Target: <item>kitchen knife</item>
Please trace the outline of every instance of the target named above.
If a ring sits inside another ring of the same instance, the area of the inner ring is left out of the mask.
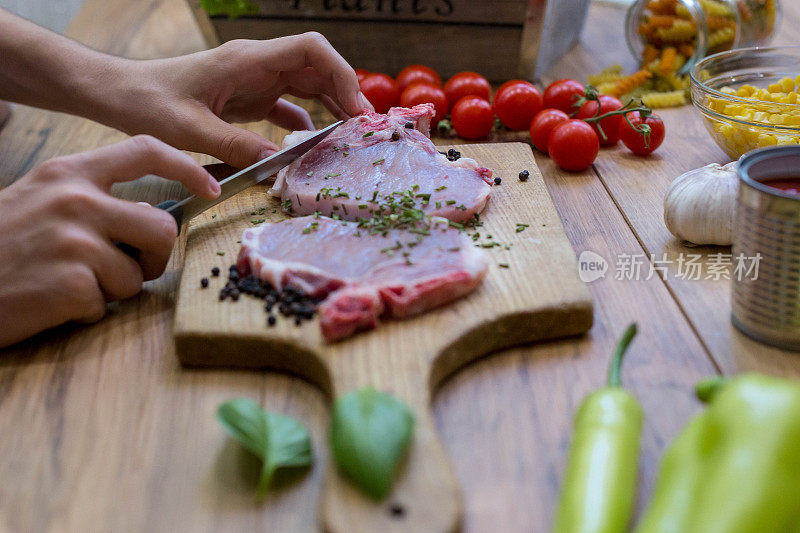
[[[170,213],[175,219],[179,228],[183,221],[188,221],[199,214],[246,189],[263,181],[285,167],[310,150],[325,138],[344,121],[339,121],[317,132],[300,143],[280,151],[238,172],[219,182],[221,189],[221,194],[216,198],[211,200],[199,198],[192,196],[180,201],[166,201],[156,206]]]
[[[211,200],[199,198],[192,195],[180,201],[169,200],[156,205],[155,207],[164,210],[172,215],[180,230],[183,220],[188,221],[197,215],[213,207],[244,190],[263,181],[288,165],[309,151],[325,138],[344,121],[338,121],[312,135],[300,143],[280,151],[220,181],[221,193],[217,198]],[[115,246],[137,261],[140,253],[136,248],[125,243],[117,242]]]

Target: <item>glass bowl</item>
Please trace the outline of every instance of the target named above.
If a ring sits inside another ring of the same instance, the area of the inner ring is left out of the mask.
[[[746,48],[722,52],[708,57],[697,63],[690,73],[693,105],[702,113],[704,125],[714,140],[730,157],[735,159],[754,149],[768,146],[800,144],[800,88],[797,84],[800,80],[800,46],[781,46],[783,47]]]

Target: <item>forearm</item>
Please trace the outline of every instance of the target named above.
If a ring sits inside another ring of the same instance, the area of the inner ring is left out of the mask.
[[[122,65],[125,60],[103,54],[0,9],[0,56],[3,60],[0,64],[0,99],[52,110],[85,116],[99,121],[107,111],[99,90],[111,87],[118,83]]]

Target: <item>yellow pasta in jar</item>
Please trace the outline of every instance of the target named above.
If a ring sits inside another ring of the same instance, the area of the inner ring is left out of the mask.
[[[652,77],[652,73],[645,70],[641,70],[633,74],[610,84],[602,93],[617,97],[627,93],[640,86]]]
[[[641,98],[643,103],[648,107],[655,108],[678,107],[686,104],[685,90],[676,90],[669,92],[652,92],[644,94]]]
[[[675,43],[693,41],[696,35],[696,28],[693,22],[682,19],[678,19],[669,27],[656,28],[655,34],[660,41]]]
[[[594,85],[617,81],[623,77],[622,70],[623,72],[623,68],[620,64],[615,64],[604,69],[599,73],[595,75],[589,75],[588,80],[589,84]]]
[[[718,16],[723,17],[727,16],[730,17],[734,15],[731,10],[726,4],[712,0],[700,0],[701,5],[706,14],[713,16]]]
[[[733,43],[736,33],[734,28],[729,27],[716,30],[709,35],[708,44],[709,50],[725,45],[729,45]]]

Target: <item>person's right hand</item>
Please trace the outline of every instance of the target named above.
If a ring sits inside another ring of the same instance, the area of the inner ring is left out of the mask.
[[[172,217],[160,209],[115,198],[109,194],[112,183],[132,180],[148,174],[154,174],[183,183],[195,195],[207,198],[217,197],[220,191],[218,183],[191,157],[149,136],[137,136],[123,142],[93,151],[52,159],[37,166],[15,183],[0,191],[0,347],[12,344],[45,329],[73,320],[94,321],[104,317],[107,302],[131,297],[141,290],[143,280],[153,279],[163,273],[179,230]],[[138,263],[118,249],[114,242],[125,243],[141,250]]]

